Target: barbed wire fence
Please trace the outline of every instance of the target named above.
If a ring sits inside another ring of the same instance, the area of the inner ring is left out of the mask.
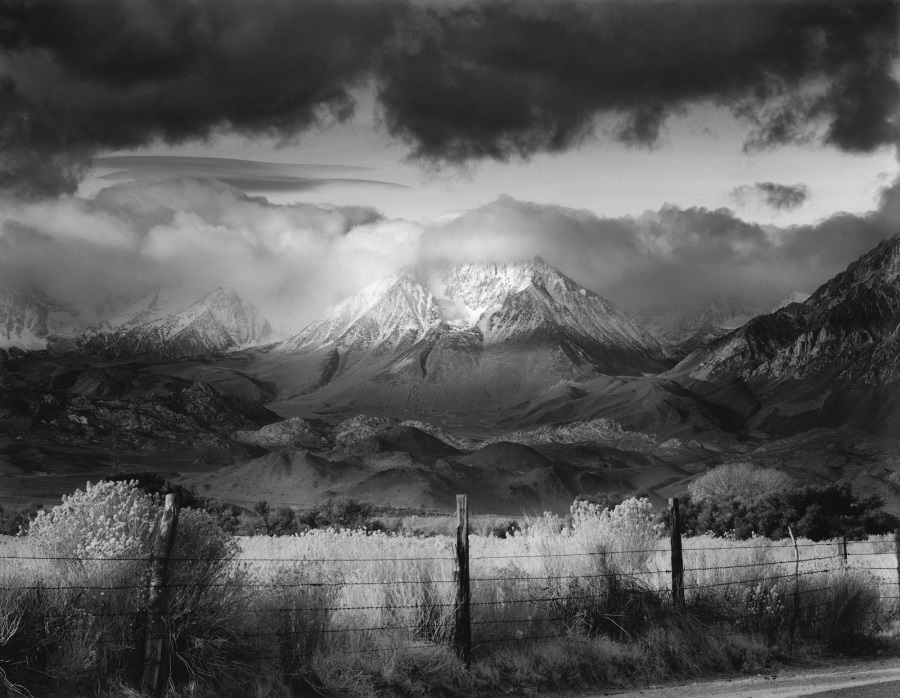
[[[448,645],[468,667],[476,652],[488,647],[553,639],[588,642],[598,633],[623,638],[712,597],[729,602],[717,606],[721,615],[713,620],[758,630],[767,622],[773,631],[788,625],[792,634],[799,623],[823,622],[831,607],[817,597],[828,590],[830,575],[857,569],[871,574],[882,601],[895,606],[900,598],[900,535],[891,543],[880,541],[817,543],[792,540],[793,559],[759,559],[731,564],[704,564],[705,553],[722,553],[722,547],[683,547],[678,499],[669,500],[669,545],[650,549],[578,551],[470,555],[467,496],[457,496],[457,526],[453,555],[397,557],[239,558],[239,564],[295,565],[298,573],[265,580],[246,578],[199,581],[169,574],[179,566],[216,561],[208,557],[172,557],[172,545],[177,532],[178,506],[169,494],[156,529],[150,557],[103,558],[0,554],[0,569],[29,560],[83,565],[139,565],[146,571],[140,578],[106,584],[38,581],[27,585],[0,574],[0,591],[32,591],[40,595],[65,595],[82,602],[82,616],[92,622],[116,618],[127,624],[128,636],[96,637],[96,642],[133,652],[142,662],[142,688],[152,695],[162,695],[168,680],[173,625],[177,623],[167,598],[178,593],[247,592],[248,605],[240,611],[256,621],[242,631],[243,638],[280,643],[275,659],[310,660],[325,651],[332,655],[365,655],[396,651],[398,638],[408,648]],[[334,579],[309,573],[314,565],[382,565],[388,562],[411,566],[433,563],[450,574],[424,574],[382,579],[355,578],[349,571]],[[478,571],[505,559],[520,565],[530,560],[584,561],[580,570],[572,571],[574,563],[536,574],[511,568]],[[669,557],[658,569],[629,569],[618,561],[633,555]],[[739,545],[741,551],[773,550],[772,542]],[[125,595],[117,607],[106,595]]]

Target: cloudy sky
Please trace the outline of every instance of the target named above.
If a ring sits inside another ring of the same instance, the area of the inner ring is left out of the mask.
[[[132,296],[164,284],[204,290],[228,284],[255,302],[285,331],[298,329],[326,306],[401,265],[430,261],[515,260],[539,254],[578,281],[634,312],[693,308],[721,296],[771,304],[795,290],[810,291],[885,236],[900,232],[900,76],[897,2],[854,0],[482,0],[255,0],[0,0],[0,284],[35,288],[80,303],[95,303],[109,295]]]

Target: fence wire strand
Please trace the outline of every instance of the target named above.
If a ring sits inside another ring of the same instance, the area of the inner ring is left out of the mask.
[[[678,610],[672,592],[672,569],[622,571],[606,567],[577,574],[481,574],[469,578],[476,596],[468,605],[478,612],[469,620],[472,628],[523,626],[514,636],[473,636],[473,647],[561,639],[573,642],[593,642],[592,637],[573,633],[571,626],[581,614],[579,604],[603,603],[612,592],[603,582],[628,580],[637,587],[615,591],[624,598],[627,594],[656,596],[658,605],[644,616],[645,622],[655,622]],[[898,581],[881,578],[875,572],[897,573],[897,566],[856,566],[848,564],[850,557],[894,554],[894,550],[865,553],[849,548],[845,558],[839,546],[834,553],[799,559],[800,571],[782,571],[798,560],[765,560],[727,565],[685,566],[681,583],[689,603],[698,601],[706,591],[722,597],[726,605],[719,620],[726,623],[772,622],[765,607],[753,608],[762,594],[769,594],[783,581],[797,583],[796,589],[779,588],[783,617],[815,622],[826,621],[833,602],[819,601],[815,595],[826,593],[834,587],[815,581],[840,572],[873,574],[870,583],[881,590],[877,597],[884,603],[900,600]],[[293,638],[295,643],[311,637],[326,638],[382,633],[407,634],[401,646],[355,648],[321,647],[311,653],[291,653],[291,657],[307,659],[324,654],[362,655],[447,646],[431,639],[452,634],[452,616],[460,607],[460,600],[443,597],[411,603],[343,604],[333,602],[311,605],[250,605],[242,610],[255,619],[241,635],[247,638]],[[149,619],[144,597],[148,584],[54,584],[40,583],[0,585],[2,591],[79,594],[76,600],[89,606],[78,611],[83,618],[98,619],[97,627],[106,627],[99,619],[122,619],[131,623],[107,631],[134,635]],[[446,578],[446,571],[438,578],[356,579],[347,572],[342,578],[294,581],[174,581],[165,586],[171,590],[244,589],[264,591],[369,588],[390,593],[390,587],[458,585],[457,577]],[[455,556],[389,557],[237,557],[232,562],[238,566],[263,563],[271,565],[340,565],[434,563],[456,565]],[[469,556],[470,563],[543,559],[614,559],[622,555],[671,553],[669,547],[644,550],[584,551]],[[77,563],[93,569],[88,563],[151,563],[151,556],[95,557],[3,554],[0,561]],[[304,622],[303,614],[316,614],[321,622],[332,623],[336,614],[358,613],[357,622],[378,613],[380,622],[345,626],[259,629],[269,614],[277,616],[274,622]],[[685,563],[702,555],[748,550],[792,551],[793,544],[774,542],[761,544],[683,548]],[[484,600],[477,595],[491,584],[527,582],[536,593],[520,598]],[[117,610],[108,606],[112,594],[101,600],[87,592],[124,592],[139,592],[134,604],[139,610]],[[122,651],[138,649],[142,644],[100,635],[95,642]],[[725,573],[731,570],[744,570],[751,576],[725,580],[716,574],[703,584],[696,577],[705,573]],[[172,557],[170,563],[222,562],[212,557]],[[805,564],[841,559],[837,566],[803,570]],[[600,611],[594,617],[613,621],[628,614]],[[564,624],[559,633],[533,632],[548,624]],[[849,545],[893,546],[883,541],[853,541]],[[798,543],[797,549],[820,548],[834,543]],[[501,617],[502,612],[525,613],[537,612],[533,617]],[[757,593],[754,601],[741,596],[740,592]],[[418,636],[429,637],[429,642],[413,644]],[[791,599],[799,599],[796,609],[789,608]]]

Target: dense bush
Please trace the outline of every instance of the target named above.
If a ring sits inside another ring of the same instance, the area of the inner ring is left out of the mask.
[[[202,496],[193,489],[166,480],[155,472],[142,472],[138,473],[107,476],[103,481],[118,482],[132,482],[140,490],[147,494],[162,497],[168,494],[174,494],[181,508],[187,508],[207,511],[217,522],[222,529],[232,534],[237,533],[240,527],[242,511],[235,505],[223,503],[216,499]]]
[[[369,503],[361,502],[352,498],[339,497],[329,499],[301,517],[301,521],[311,528],[362,529],[370,530],[380,528],[372,519],[374,512],[374,506]]]
[[[7,510],[0,506],[0,535],[17,535],[27,532],[31,523],[44,505],[35,502],[34,504],[14,510]]]
[[[85,491],[77,490],[73,495],[63,495],[62,504],[49,511],[40,511],[29,529],[29,537],[50,553],[59,557],[112,559],[137,556],[147,551],[155,517],[159,509],[159,498],[146,495],[130,483],[102,481],[94,485],[88,483]]]
[[[763,468],[748,462],[738,462],[722,465],[694,480],[688,487],[691,498],[696,501],[707,500],[724,500],[737,499],[743,501],[761,499],[794,487],[797,483],[788,475],[772,468]]]
[[[298,532],[298,523],[295,511],[292,508],[284,506],[276,509],[271,507],[266,500],[262,500],[255,503],[253,509],[260,517],[262,521],[262,531],[266,535],[270,536],[277,535],[289,535]]]
[[[384,530],[384,526],[378,521],[374,520],[375,509],[374,505],[351,498],[338,497],[329,499],[310,510],[299,514],[292,508],[287,506],[273,507],[265,500],[257,501],[253,507],[254,512],[260,517],[259,524],[255,527],[254,532],[270,536],[292,535],[310,529],[321,529],[332,528],[338,530],[351,530],[362,529],[367,531]]]
[[[63,503],[50,511],[38,513],[27,536],[36,549],[52,557],[54,583],[38,592],[42,599],[19,620],[22,636],[41,636],[36,628],[50,631],[39,643],[43,658],[39,671],[51,685],[65,685],[74,693],[93,685],[117,683],[135,684],[140,674],[139,656],[134,649],[142,645],[145,632],[145,595],[135,591],[147,588],[148,564],[155,527],[162,509],[160,496],[143,493],[134,482],[104,481],[63,498]],[[171,650],[172,678],[177,683],[187,683],[202,678],[210,682],[225,681],[250,672],[246,664],[247,648],[238,631],[244,622],[240,597],[242,572],[232,564],[239,550],[233,537],[222,529],[210,513],[199,509],[182,509],[179,514],[168,574],[169,593],[164,596],[164,612]]]
[[[819,486],[810,485],[785,489],[754,498],[724,497],[698,499],[688,496],[682,506],[683,532],[688,535],[697,535],[709,532],[719,536],[732,535],[738,539],[745,539],[754,534],[776,539],[788,537],[788,527],[797,535],[817,541],[843,536],[852,540],[893,531],[900,525],[900,520],[882,509],[883,501],[878,495],[860,497],[853,492],[850,483],[843,482]]]
[[[613,509],[625,500],[625,496],[618,492],[604,492],[593,495],[587,495],[581,494],[576,497],[573,507],[577,505],[582,501],[588,504],[595,505],[601,509]]]

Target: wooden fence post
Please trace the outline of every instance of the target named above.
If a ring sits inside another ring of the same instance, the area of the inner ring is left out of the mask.
[[[896,529],[894,536],[895,550],[895,555],[897,562],[898,590],[900,588],[900,529]]]
[[[162,616],[164,595],[167,578],[168,563],[175,538],[178,518],[178,507],[174,494],[167,494],[163,511],[158,522],[152,544],[151,563],[151,571],[148,590],[148,611],[142,684],[142,690],[154,698],[161,698],[164,694],[168,678],[166,634]]]
[[[842,535],[840,539],[840,553],[842,557],[843,566],[846,568],[848,565],[848,543],[846,535]]]
[[[792,619],[789,632],[791,646],[793,646],[795,633],[799,615],[799,571],[800,557],[798,544],[790,526],[789,525],[788,531],[793,544],[795,555],[795,563],[794,586],[793,602]]]
[[[458,520],[456,545],[457,565],[457,573],[456,626],[455,641],[457,652],[467,668],[471,665],[472,642],[471,637],[471,600],[469,562],[469,527],[467,503],[467,495],[457,495],[457,516]]]
[[[673,606],[677,608],[684,608],[685,604],[684,585],[684,575],[679,502],[678,498],[669,498],[670,520],[671,562],[671,571]]]

